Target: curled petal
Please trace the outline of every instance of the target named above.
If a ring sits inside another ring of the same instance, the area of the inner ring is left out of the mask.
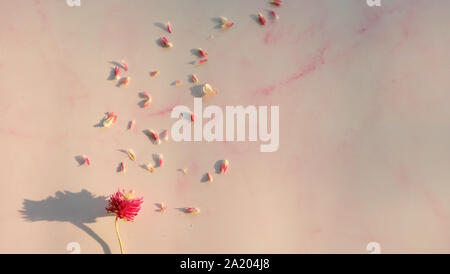
[[[200,212],[200,209],[198,208],[191,207],[187,207],[185,208],[184,209],[185,213],[194,214],[196,214]]]
[[[125,162],[121,162],[119,168],[119,172],[123,172],[122,173],[126,172],[126,163]]]
[[[266,21],[263,15],[261,14],[263,13],[258,13],[258,19],[261,25],[265,25],[266,23]]]
[[[136,120],[131,120],[128,125],[128,130],[132,130],[130,129],[134,128],[136,122],[134,121]]]
[[[273,5],[277,6],[281,6],[282,4],[282,0],[272,0],[271,3]]]
[[[278,20],[279,18],[278,14],[273,10],[271,10],[270,13],[271,14],[273,18]]]
[[[128,67],[125,61],[123,60],[122,59],[121,64],[125,71],[128,71]]]
[[[113,125],[116,122],[117,118],[117,114],[116,116],[113,112],[109,112],[111,113],[108,113],[106,117],[104,118],[102,123],[103,127],[109,127]]]
[[[213,182],[213,178],[212,174],[208,172],[206,175],[208,183],[209,182]]]
[[[176,82],[175,80],[175,86],[177,86],[177,87],[181,85],[182,81],[181,83],[181,80],[177,80]]]
[[[165,47],[169,48],[173,47],[173,45],[168,38],[164,37],[161,37],[160,40],[162,46]]]
[[[198,48],[198,54],[202,57],[204,58],[205,57],[209,54],[204,50],[200,48]]]
[[[150,163],[146,164],[145,165],[148,171],[150,171],[152,174],[154,172],[154,168],[152,164]]]
[[[159,145],[161,142],[161,141],[158,134],[154,131],[150,129],[146,129],[148,130],[145,130],[145,133],[154,143]]]
[[[192,74],[191,79],[193,83],[197,84],[199,81],[198,77],[194,74]]]
[[[164,203],[160,203],[160,211],[159,209],[160,213],[162,213],[166,212],[167,208],[167,205]]]
[[[168,140],[168,130],[164,130],[161,134],[162,137],[161,138],[166,141]]]
[[[84,163],[88,166],[90,166],[90,161],[86,155],[83,155],[82,157],[84,161]]]
[[[202,90],[203,90],[204,95],[209,96],[211,96],[217,94],[217,90],[209,84],[207,83],[206,82],[203,86]]]
[[[163,164],[163,155],[162,154],[158,154],[158,159],[157,164],[158,162],[158,167],[161,167]]]
[[[234,22],[228,22],[230,23],[222,24],[221,27],[222,29],[226,29],[231,28],[234,24]]]
[[[150,74],[151,77],[154,77],[158,75],[159,74],[159,70],[154,70],[156,71],[152,71]]]
[[[223,160],[220,165],[219,171],[221,175],[222,174],[226,173],[226,172],[228,168],[229,164],[228,160]]]
[[[222,16],[221,15],[220,20],[221,24],[226,24],[230,22],[226,17]]]
[[[115,80],[119,80],[120,79],[121,71],[119,66],[116,66],[114,70]]]
[[[195,116],[193,112],[191,112],[190,115],[191,122],[194,122],[195,120]]]
[[[172,30],[170,22],[167,22],[166,24],[166,28],[169,33],[172,33]]]
[[[198,65],[206,63],[208,60],[209,59],[204,58],[206,59],[202,59],[197,62]]]
[[[132,161],[135,161],[136,159],[136,157],[134,152],[131,148],[127,150],[127,153],[129,157]]]
[[[127,86],[129,83],[131,79],[131,77],[124,77],[126,78],[122,78],[120,85],[123,86]]]

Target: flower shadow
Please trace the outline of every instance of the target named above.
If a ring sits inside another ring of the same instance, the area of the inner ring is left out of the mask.
[[[50,196],[42,201],[34,201],[26,199],[23,202],[23,208],[19,212],[25,220],[30,222],[43,221],[48,221],[67,222],[71,223],[85,232],[89,235],[101,245],[105,254],[111,254],[110,246],[96,233],[85,224],[91,223],[95,223],[97,218],[108,216],[105,207],[107,204],[107,197],[103,196],[96,196],[84,189],[77,193],[66,191],[63,192],[59,191],[55,193],[55,196]]]

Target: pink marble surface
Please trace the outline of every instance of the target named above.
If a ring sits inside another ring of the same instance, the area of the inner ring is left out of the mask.
[[[0,253],[67,253],[66,243],[79,242],[82,253],[119,252],[111,216],[104,216],[102,200],[88,196],[107,196],[119,188],[131,188],[144,197],[143,208],[134,223],[121,223],[120,227],[126,251],[132,253],[365,253],[367,242],[379,242],[383,253],[450,252],[450,107],[449,1],[403,0],[382,1],[382,6],[369,8],[363,0],[285,1],[281,8],[271,7],[267,1],[213,1],[209,0],[157,1],[81,0],[81,7],[68,7],[64,0],[17,0],[0,2],[0,142],[2,151],[0,181],[2,190],[0,228]],[[220,93],[208,102],[215,105],[280,105],[280,147],[276,153],[260,153],[258,143],[238,142],[168,142],[155,147],[141,131],[146,128],[169,129],[175,120],[170,118],[170,109],[179,104],[192,106],[193,100],[187,78],[193,72],[219,89]],[[111,61],[127,60],[132,81],[127,88],[118,88],[109,80]],[[212,170],[216,161],[226,158],[231,162],[228,174],[216,176],[213,184],[200,183],[202,174]],[[163,153],[166,165],[152,174],[138,166],[144,161],[151,161],[153,153]],[[275,8],[281,18],[263,27],[257,24],[253,15]],[[119,150],[132,147],[139,161],[129,162],[127,174],[116,173],[117,165],[127,156]],[[118,123],[109,129],[94,127],[107,111],[113,111],[119,115]],[[196,67],[189,63],[197,59],[190,51],[199,46],[211,54],[207,65]],[[227,16],[235,25],[227,31],[215,30],[217,16]],[[147,110],[138,107],[140,91],[149,91],[154,103]],[[165,34],[175,43],[169,50],[159,47],[155,41]],[[175,208],[197,206],[202,212],[196,216],[186,215]],[[79,166],[74,156],[88,154],[92,167]],[[171,21],[175,33],[169,35],[156,24]],[[170,206],[165,214],[155,212],[158,201]],[[136,131],[126,131],[127,122],[136,119]],[[149,78],[149,71],[160,69],[159,77]],[[179,79],[184,82],[179,88],[169,84]],[[178,168],[189,168],[188,174],[177,173]]]

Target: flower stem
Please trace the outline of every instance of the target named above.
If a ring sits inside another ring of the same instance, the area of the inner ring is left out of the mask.
[[[121,253],[122,254],[124,254],[122,243],[119,232],[118,226],[118,222],[119,218],[117,217],[116,216],[115,222],[115,226],[116,232],[119,242]]]

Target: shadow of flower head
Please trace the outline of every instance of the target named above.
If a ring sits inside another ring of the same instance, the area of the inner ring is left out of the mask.
[[[107,205],[106,196],[95,196],[84,188],[81,192],[60,191],[56,192],[55,196],[51,196],[43,200],[35,201],[25,199],[23,203],[23,208],[19,212],[25,220],[32,222],[41,221],[47,221],[68,222],[73,224],[87,233],[97,241],[102,247],[105,253],[111,253],[108,245],[91,229],[84,224],[95,223],[97,218],[108,216],[105,207]]]

